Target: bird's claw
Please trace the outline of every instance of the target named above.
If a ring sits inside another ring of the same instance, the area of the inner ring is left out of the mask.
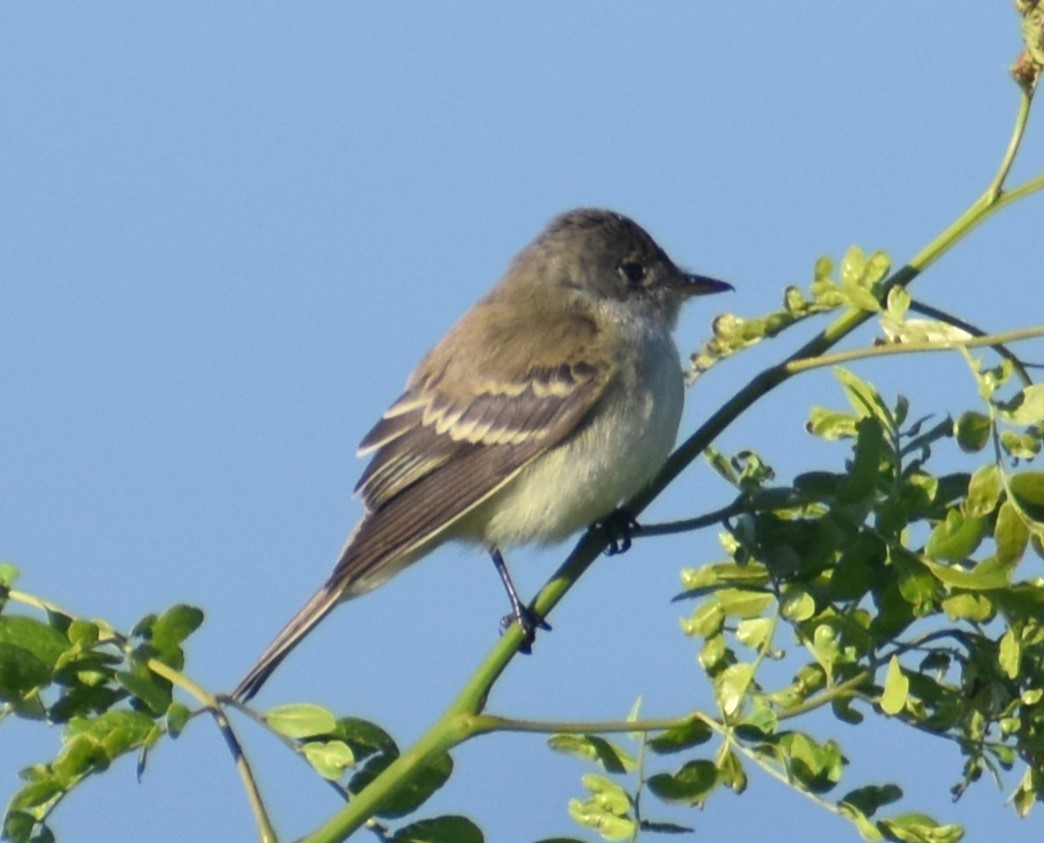
[[[505,631],[510,628],[512,624],[517,622],[523,633],[523,639],[518,651],[530,655],[536,636],[537,629],[549,631],[553,628],[541,617],[527,607],[522,606],[519,610],[503,616],[500,622],[501,629]]]
[[[601,522],[601,526],[608,540],[607,546],[604,552],[608,557],[625,552],[631,547],[633,534],[641,531],[641,526],[630,513],[623,509],[617,508]]]

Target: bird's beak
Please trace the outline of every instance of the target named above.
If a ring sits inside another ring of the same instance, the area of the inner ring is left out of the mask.
[[[679,273],[677,287],[679,291],[691,296],[706,295],[730,291],[734,291],[734,287],[727,282],[696,274],[686,273]]]

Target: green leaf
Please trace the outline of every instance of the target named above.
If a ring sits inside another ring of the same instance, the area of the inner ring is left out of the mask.
[[[811,409],[805,428],[811,434],[830,441],[854,437],[856,432],[856,424],[857,418],[852,415],[816,406]]]
[[[84,648],[89,648],[98,642],[99,638],[99,628],[97,624],[90,621],[79,619],[73,619],[66,632],[69,642]]]
[[[582,778],[582,782],[591,795],[584,802],[573,798],[569,803],[569,812],[574,821],[586,827],[597,830],[605,840],[625,840],[633,837],[635,830],[635,821],[628,816],[631,806],[630,798],[620,786],[604,777],[593,774],[585,774]]]
[[[925,554],[933,559],[957,562],[965,560],[973,553],[980,543],[985,529],[984,519],[966,517],[958,510],[952,509],[947,512],[945,520],[936,524],[925,546]]]
[[[994,529],[994,536],[996,547],[996,556],[999,562],[1006,564],[1015,564],[1023,557],[1030,535],[1029,530],[1015,506],[1009,501],[1005,501],[999,508]]]
[[[702,719],[692,718],[685,723],[671,728],[648,741],[647,747],[658,754],[667,754],[680,751],[703,744],[710,739],[713,733]]]
[[[884,837],[873,822],[868,818],[866,814],[853,805],[841,801],[838,806],[839,814],[847,819],[855,825],[861,836],[864,840],[873,841],[882,841]]]
[[[792,622],[800,622],[808,620],[814,616],[816,611],[816,604],[814,598],[806,591],[799,589],[791,589],[786,594],[781,604],[781,613],[784,618]],[[771,622],[767,619],[758,619],[763,621],[770,626]]]
[[[716,758],[716,766],[718,773],[718,782],[739,795],[746,790],[748,780],[742,762],[737,754],[730,749],[728,744],[722,744]]]
[[[743,589],[727,588],[716,592],[716,598],[718,603],[725,615],[740,618],[750,618],[760,616],[764,611],[775,599],[771,593]]]
[[[268,726],[277,732],[291,738],[303,738],[331,733],[337,728],[337,720],[329,710],[311,703],[300,703],[279,706],[271,709],[263,716]]]
[[[754,618],[740,621],[736,630],[736,637],[738,641],[749,648],[757,650],[765,644],[773,627],[772,619],[767,618]],[[807,597],[814,609],[814,603],[808,595],[804,594],[799,596]],[[807,616],[799,619],[802,620],[807,619]]]
[[[109,766],[110,756],[94,736],[86,734],[78,734],[69,739],[64,745],[52,765],[52,771],[56,781],[64,788],[69,788],[94,769],[104,769]]]
[[[1030,460],[1039,454],[1041,446],[1041,439],[1032,432],[1020,432],[1005,429],[1001,431],[999,437],[1000,443],[1005,452],[1015,459]]]
[[[1008,629],[1002,637],[998,649],[998,662],[1004,673],[1009,679],[1015,679],[1019,676],[1021,663],[1021,646],[1012,629]]]
[[[95,718],[75,718],[67,724],[66,733],[69,737],[81,734],[86,734],[95,738],[106,750],[111,758],[125,751],[142,746],[154,731],[153,719],[141,712],[121,709],[107,712]]]
[[[958,843],[963,836],[963,829],[956,825],[941,825],[926,815],[910,813],[879,821],[880,828],[893,839],[902,843]]]
[[[890,660],[880,701],[881,708],[885,713],[893,716],[903,711],[905,707],[909,691],[909,680],[903,671],[898,660],[894,655]]]
[[[50,668],[27,649],[8,643],[0,642],[0,700],[16,704],[32,691],[48,682],[51,674]]]
[[[635,822],[628,817],[616,816],[590,800],[583,802],[572,798],[567,805],[571,818],[579,824],[596,830],[603,839],[611,841],[622,841],[632,839],[635,828]]]
[[[713,762],[701,759],[688,762],[673,774],[662,773],[651,776],[647,781],[648,787],[657,797],[666,802],[692,804],[698,803],[710,793],[718,783],[718,769]]]
[[[964,451],[970,453],[978,452],[988,444],[992,427],[989,417],[979,412],[967,411],[960,416],[955,424],[954,431],[959,447]]]
[[[589,773],[582,775],[581,780],[585,788],[589,791],[596,802],[605,810],[617,816],[624,816],[629,810],[631,806],[630,798],[624,789],[616,783],[600,775]]]
[[[805,641],[806,645],[810,650],[817,661],[829,674],[833,672],[834,665],[841,658],[841,651],[836,631],[829,624],[819,624],[815,629],[810,640]]]
[[[985,560],[969,570],[940,564],[927,559],[923,560],[925,567],[941,582],[949,586],[969,590],[990,590],[1004,588],[1009,585],[1011,571],[1010,566],[1000,563],[994,556]]]
[[[899,801],[903,795],[902,789],[893,784],[887,784],[882,786],[874,785],[864,786],[850,791],[839,800],[839,804],[847,804],[853,806],[867,816],[872,816],[881,807]]]
[[[1009,477],[1009,487],[1018,505],[1030,518],[1039,523],[1044,524],[1044,472],[1022,472]]]
[[[120,672],[116,674],[117,681],[136,698],[142,702],[156,715],[163,715],[171,704],[172,698],[170,683],[146,670],[140,673]]]
[[[941,605],[948,618],[952,620],[967,620],[977,622],[988,621],[994,615],[995,609],[991,600],[983,594],[962,592],[950,596],[944,599]]]
[[[1023,389],[1009,402],[998,408],[1000,416],[1010,423],[1018,425],[1027,425],[1044,423],[1044,384],[1034,384]]]
[[[4,562],[0,564],[0,588],[10,588],[20,575],[19,569],[11,563]]]
[[[722,672],[717,683],[717,693],[723,712],[728,716],[737,712],[744,700],[753,678],[754,668],[752,664],[746,663],[732,664]]]
[[[1034,784],[1034,780],[1038,774],[1031,769],[1027,769],[1011,797],[1011,801],[1015,808],[1017,815],[1021,818],[1025,818],[1033,806],[1038,800],[1037,790]]]
[[[548,739],[548,745],[552,750],[584,759],[598,762],[608,773],[622,773],[636,768],[636,762],[624,749],[596,735],[555,734]]]
[[[3,839],[8,840],[12,843],[29,843],[33,830],[36,825],[36,819],[32,814],[22,811],[8,809],[3,818]]]
[[[156,621],[153,627],[153,641],[158,646],[179,645],[193,632],[200,627],[204,619],[203,612],[198,608],[183,604],[176,604],[165,611]]]
[[[345,742],[337,740],[329,741],[314,741],[303,744],[301,748],[305,756],[314,769],[325,779],[335,781],[341,778],[346,770],[354,766],[355,760],[350,748]]]
[[[29,783],[14,794],[8,806],[7,811],[21,811],[45,806],[66,791],[62,785],[54,776]]]
[[[204,614],[197,608],[180,603],[168,609],[159,617],[150,622],[147,634],[143,634],[155,651],[158,658],[176,669],[180,670],[184,663],[184,655],[180,644],[202,624]]]
[[[907,290],[903,287],[897,286],[889,290],[887,297],[887,307],[888,315],[895,319],[900,321],[904,319],[911,303],[911,298]]]
[[[885,450],[884,441],[884,429],[878,420],[865,418],[860,420],[857,426],[857,439],[854,448],[854,454],[843,489],[842,500],[851,502],[861,500],[874,494],[877,487],[882,457]]]
[[[989,464],[978,469],[972,476],[969,482],[967,496],[962,506],[962,510],[967,518],[980,518],[988,516],[997,506],[1002,490],[1000,472],[995,464]]]
[[[166,712],[166,720],[167,730],[172,738],[176,738],[182,733],[188,722],[191,716],[190,710],[184,705],[180,703],[174,702],[168,708]]]
[[[680,619],[681,630],[685,635],[692,636],[707,637],[718,633],[721,629],[724,622],[725,615],[720,605],[715,601],[707,601],[696,608],[689,617]]]
[[[718,667],[722,665],[726,660],[732,658],[732,651],[726,647],[722,634],[715,634],[705,639],[704,645],[698,656],[698,660],[701,667],[710,674],[715,673]]]
[[[117,702],[124,697],[124,693],[108,685],[108,684],[91,686],[87,685],[77,685],[70,688],[49,708],[48,716],[54,723],[64,723],[75,717],[88,717],[108,710]]]
[[[879,312],[882,308],[876,299],[869,291],[874,273],[870,271],[867,260],[859,247],[851,246],[843,258],[840,269],[840,289],[846,300],[850,305],[870,312]]]
[[[455,815],[447,815],[416,822],[401,828],[389,839],[390,843],[483,843],[484,837],[479,827],[466,817]]]
[[[681,574],[682,585],[688,591],[711,591],[726,586],[750,587],[751,586],[766,586],[770,581],[769,573],[762,565],[752,564],[741,565],[734,563],[719,563],[684,569]]]
[[[60,657],[65,651],[69,644],[67,637],[51,626],[33,618],[19,615],[0,616],[0,644],[6,643],[14,645],[28,651],[50,669],[54,667]]]
[[[849,402],[855,411],[862,417],[867,417],[876,419],[890,436],[896,434],[896,423],[890,410],[874,386],[870,383],[859,378],[853,373],[841,367],[835,367],[834,374],[841,383]]]
[[[331,736],[343,739],[349,746],[358,762],[370,756],[379,753],[397,756],[399,751],[395,741],[380,726],[360,718],[346,717],[338,720],[336,728],[331,732]]]
[[[751,740],[763,740],[775,734],[778,730],[779,720],[776,711],[771,708],[760,707],[755,709],[736,724],[736,732],[741,738]]]
[[[831,790],[841,778],[845,761],[838,745],[832,740],[819,745],[808,736],[798,731],[780,734],[777,747],[783,754],[783,758],[791,775],[806,789],[814,793],[822,793]]]
[[[401,817],[417,809],[447,781],[452,772],[453,763],[448,753],[434,757],[427,766],[417,774],[403,787],[390,796],[378,812],[379,816],[387,818]],[[387,766],[393,762],[396,756],[390,753],[383,753],[370,758],[362,769],[358,770],[352,777],[349,783],[349,792],[359,793],[377,777]]]

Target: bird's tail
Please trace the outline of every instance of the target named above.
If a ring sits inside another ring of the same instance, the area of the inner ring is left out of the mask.
[[[343,597],[340,589],[332,588],[328,582],[302,608],[283,628],[265,650],[254,665],[233,691],[232,697],[245,703],[257,693],[273,671],[310,630],[324,618]]]

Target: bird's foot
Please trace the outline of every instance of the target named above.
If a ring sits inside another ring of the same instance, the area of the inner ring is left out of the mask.
[[[537,629],[549,631],[553,628],[540,616],[524,605],[518,604],[513,611],[502,618],[500,623],[502,630],[506,631],[512,624],[517,622],[523,633],[523,641],[518,650],[525,654],[530,654],[532,650],[532,645],[535,641]]]
[[[608,544],[604,552],[606,556],[611,556],[625,552],[631,547],[633,534],[641,531],[641,526],[629,512],[621,508],[617,508],[599,523],[608,539]]]

